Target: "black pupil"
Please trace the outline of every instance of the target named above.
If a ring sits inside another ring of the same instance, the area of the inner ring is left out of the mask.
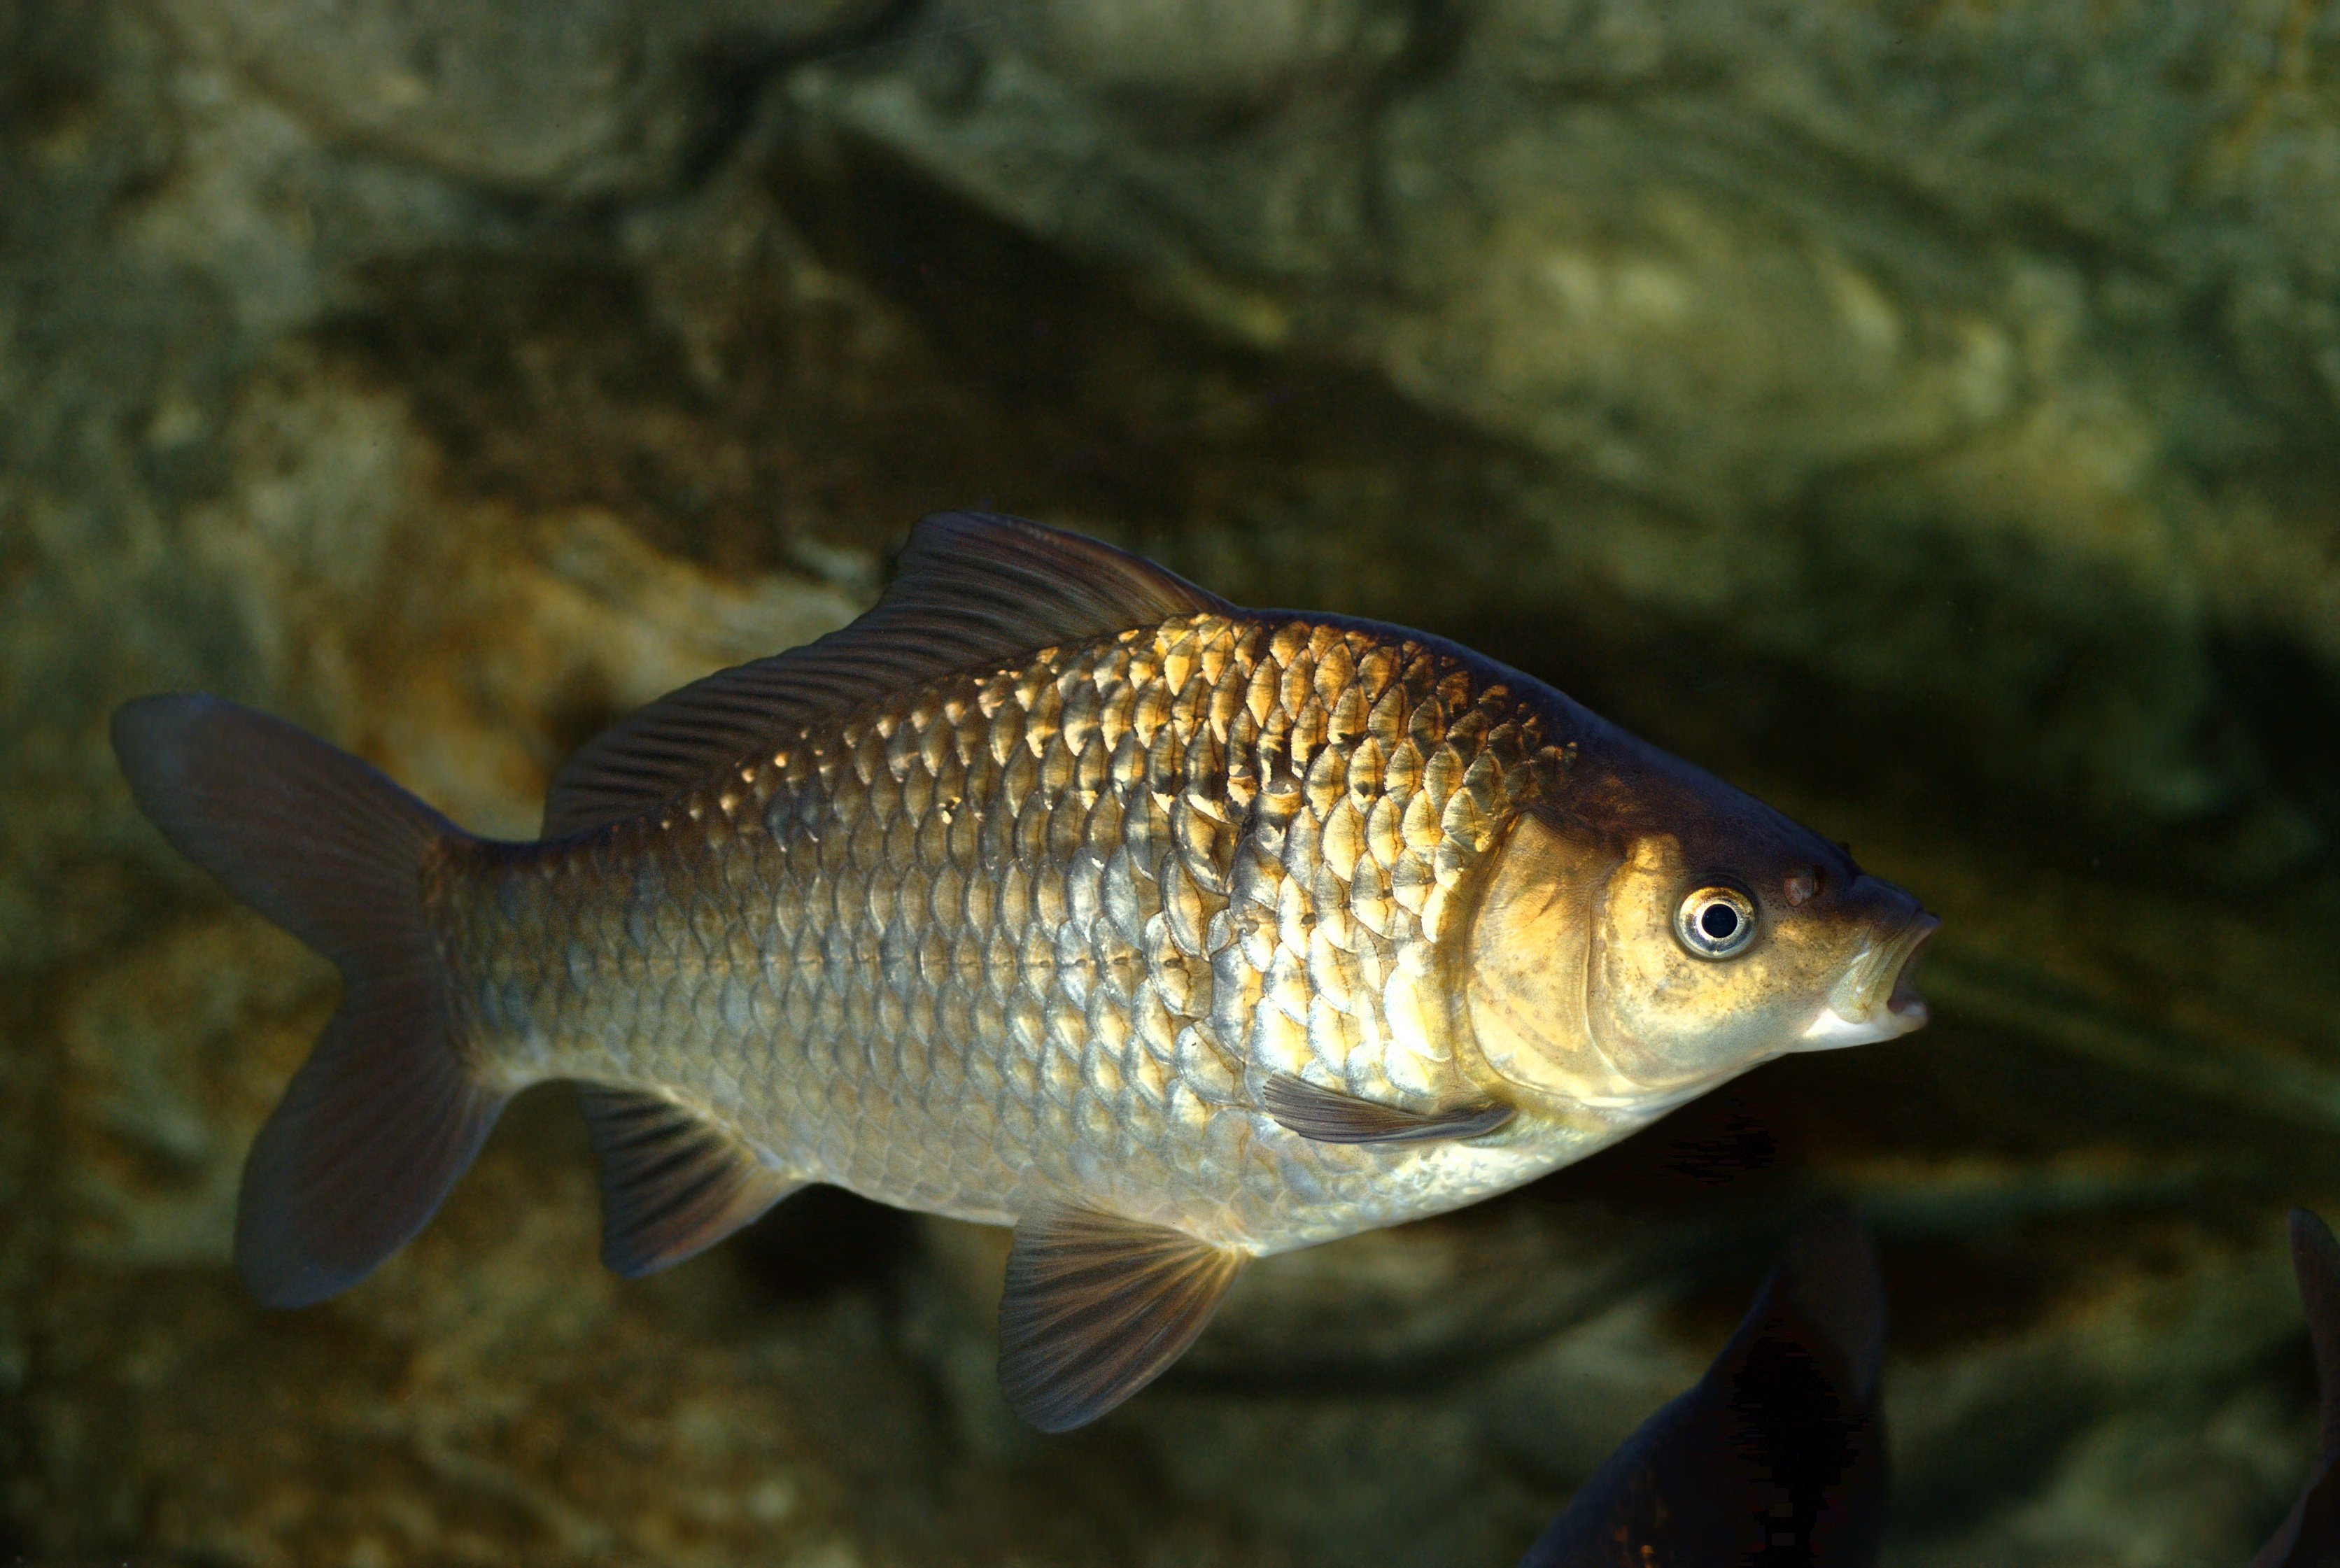
[[[1719,942],[1729,940],[1740,928],[1740,918],[1735,909],[1728,904],[1718,901],[1708,906],[1700,915],[1698,922],[1700,928],[1710,939]]]

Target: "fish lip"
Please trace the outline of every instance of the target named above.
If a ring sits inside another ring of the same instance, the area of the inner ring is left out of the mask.
[[[1939,927],[1938,919],[1920,909],[1888,942],[1863,954],[1798,1042],[1803,1050],[1829,1049],[1879,1042],[1914,1031],[1929,1021],[1929,1009],[1913,987],[1917,956]]]
[[[1899,957],[1892,970],[1892,985],[1885,1004],[1889,1014],[1907,1022],[1907,1027],[1913,1029],[1929,1021],[1929,1007],[1915,987],[1916,971],[1923,950],[1939,927],[1938,918],[1920,910],[1894,946]]]

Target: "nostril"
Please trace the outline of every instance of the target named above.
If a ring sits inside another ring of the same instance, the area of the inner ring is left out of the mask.
[[[1819,883],[1817,870],[1800,869],[1789,875],[1784,881],[1784,897],[1790,907],[1800,907],[1818,894]]]

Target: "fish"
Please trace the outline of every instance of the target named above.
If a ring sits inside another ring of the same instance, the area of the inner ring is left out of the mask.
[[[921,520],[873,609],[816,642],[707,677],[617,722],[556,772],[535,842],[475,838],[364,763],[269,715],[200,692],[146,696],[116,710],[112,739],[132,796],[172,846],[340,968],[343,999],[250,1147],[237,1202],[235,1266],[260,1303],[302,1306],[352,1286],[423,1227],[515,1093],[546,1079],[573,1082],[601,1167],[604,1263],[631,1277],[718,1243],[808,1182],[833,1184],[884,1204],[1013,1228],[999,1315],[1001,1392],[1016,1413],[1051,1433],[1094,1421],[1176,1360],[1250,1260],[1468,1205],[1582,1157],[1768,1057],[1898,1037],[1926,1021],[1909,974],[1936,919],[1826,839],[1524,675],[1437,636],[1334,614],[1245,610],[1114,546],[1015,518],[958,511]]]
[[[1868,1240],[1849,1208],[1830,1208],[1808,1218],[1791,1236],[1785,1260],[1768,1276],[1733,1335],[1698,1384],[1654,1414],[1606,1459],[1522,1559],[1520,1568],[1869,1568],[1878,1558],[1886,1500],[1889,1454],[1879,1393],[1885,1344],[1885,1296]]]
[[[2249,1568],[2340,1568],[2340,1245],[2319,1216],[2297,1207],[2289,1216],[2289,1234],[2295,1277],[2307,1325],[2319,1386],[2318,1451],[2299,1497],[2277,1531],[2250,1561]]]

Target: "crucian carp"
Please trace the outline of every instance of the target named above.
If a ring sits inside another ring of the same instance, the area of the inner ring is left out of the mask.
[[[640,1275],[711,1245],[806,1183],[829,1182],[884,1203],[1015,1228],[1000,1319],[1002,1388],[1021,1415],[1049,1431],[1086,1424],[1145,1385],[1185,1350],[1248,1260],[1466,1206],[1582,1157],[1769,1057],[1895,1037],[1925,1021],[1908,976],[1936,921],[1828,840],[1526,676],[1433,635],[1324,613],[1247,610],[1110,546],[1014,519],[952,512],[920,523],[878,605],[818,642],[708,677],[616,724],[559,771],[534,843],[473,838],[362,762],[272,717],[205,695],[144,697],[116,712],[115,749],[138,804],[181,852],[340,968],[344,998],[248,1156],[235,1232],[238,1270],[260,1301],[297,1306],[349,1288],[424,1226],[514,1093],[545,1079],[576,1083],[602,1165],[607,1265]]]

